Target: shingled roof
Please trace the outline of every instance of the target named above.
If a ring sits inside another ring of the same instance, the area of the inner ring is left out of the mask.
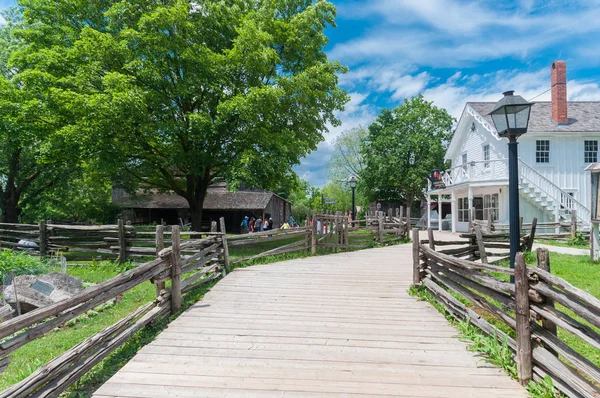
[[[531,111],[529,127],[527,132],[600,132],[600,101],[575,101],[567,103],[568,109],[569,123],[566,125],[559,125],[552,120],[552,102],[534,102]],[[496,102],[468,102],[467,104],[482,116],[493,126],[492,119],[488,115],[492,110]]]
[[[206,210],[261,210],[266,208],[274,194],[270,192],[232,192],[212,189],[207,192],[203,208]],[[189,205],[186,199],[178,195],[165,193],[157,193],[149,195],[138,195],[134,197],[126,197],[113,201],[114,204],[122,208],[155,209],[188,209]]]

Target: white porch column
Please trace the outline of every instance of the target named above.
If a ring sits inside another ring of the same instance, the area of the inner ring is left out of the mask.
[[[458,216],[457,211],[456,196],[454,191],[452,191],[451,194],[451,223],[452,233],[456,233],[456,225],[458,221]]]
[[[560,223],[560,203],[556,203],[554,209],[554,213],[555,223],[559,223]],[[558,234],[560,233],[560,226],[561,225],[557,224],[557,226],[555,229],[555,233]]]
[[[442,231],[442,195],[440,194],[438,194],[438,231]]]
[[[472,212],[473,204],[473,190],[471,186],[469,186],[468,191],[468,214],[469,228],[471,229],[473,225],[473,210]]]
[[[427,195],[427,228],[431,228],[431,196],[429,192]]]
[[[600,224],[596,223],[592,223],[591,240],[591,247],[590,249],[592,257],[594,261],[598,261],[599,258],[600,260]]]

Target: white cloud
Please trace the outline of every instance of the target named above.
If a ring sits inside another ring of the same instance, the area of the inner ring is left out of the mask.
[[[348,95],[350,95],[350,101],[347,103],[343,112],[339,112],[337,115],[341,122],[341,126],[334,127],[330,125],[328,126],[329,132],[325,134],[326,143],[331,144],[342,132],[361,125],[365,126],[370,124],[376,116],[377,112],[374,106],[366,102],[368,95],[363,93],[353,92]]]
[[[6,21],[2,15],[0,15],[0,25],[2,25],[6,24]]]
[[[330,52],[330,57],[351,64],[369,59],[396,63],[400,57],[406,63],[439,68],[470,66],[478,62],[509,57],[526,60],[537,50],[564,45],[575,41],[584,48],[598,48],[594,36],[600,34],[600,9],[589,2],[571,2],[568,7],[562,2],[522,1],[518,4],[507,6],[491,0],[466,1],[452,0],[363,0],[347,5],[341,4],[340,15],[360,19],[377,18],[377,28],[367,31],[364,35],[337,44]]]
[[[383,65],[374,65],[362,67],[352,70],[339,80],[342,85],[353,87],[357,85],[366,85],[369,89],[380,92],[390,92],[392,100],[398,100],[418,94],[429,84],[431,77],[427,72],[418,73],[414,75],[410,73],[415,71],[415,67],[409,67],[403,64]]]
[[[320,187],[324,186],[327,182],[326,171],[333,148],[333,142],[341,133],[345,131],[361,125],[368,126],[373,121],[377,114],[376,108],[367,102],[369,95],[359,92],[350,92],[350,100],[346,105],[344,111],[337,114],[337,117],[341,120],[341,125],[336,127],[328,126],[329,132],[325,134],[325,141],[319,144],[318,148],[302,160],[300,165],[294,168],[297,174],[312,185]]]

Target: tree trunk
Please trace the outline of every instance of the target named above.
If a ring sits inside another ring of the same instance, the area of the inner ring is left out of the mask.
[[[411,217],[415,217],[415,215],[412,215],[412,210],[414,202],[414,194],[410,193],[412,194],[408,194],[406,198],[406,205],[409,210],[410,208],[411,213]],[[420,217],[420,215],[417,216]]]
[[[188,188],[188,195],[187,199],[190,207],[192,230],[197,232],[201,232],[202,224],[203,204],[207,193],[208,187],[210,184],[210,180],[208,172],[205,172],[203,176],[188,176],[187,184]]]
[[[200,232],[202,227],[202,223],[203,205],[204,197],[200,198],[196,198],[195,203],[190,203],[191,223],[191,228],[193,231]]]
[[[7,190],[3,194],[1,199],[2,201],[2,214],[0,220],[5,223],[18,223],[21,210],[18,206],[20,195],[13,189],[9,189],[12,187],[7,187]]]

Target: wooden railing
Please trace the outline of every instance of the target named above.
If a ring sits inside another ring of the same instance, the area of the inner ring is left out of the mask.
[[[69,261],[109,260],[122,262],[129,261],[140,263],[155,258],[156,248],[157,232],[125,224],[121,219],[114,225],[63,225],[48,223],[42,221],[38,224],[12,224],[0,223],[0,248],[15,250],[25,250],[30,254],[35,254],[43,257],[61,255],[65,255]],[[219,232],[184,232],[186,239],[197,239],[203,236],[219,235]],[[170,231],[164,231],[166,244],[170,244]],[[25,243],[19,243],[19,241],[33,242],[35,246]]]
[[[154,320],[178,312],[181,307],[182,295],[225,274],[228,266],[228,255],[225,234],[217,235],[202,239],[181,242],[179,226],[173,226],[171,233],[171,248],[161,248],[162,227],[157,228],[157,258],[104,282],[84,290],[75,296],[0,323],[0,362],[10,361],[10,354],[24,345],[49,333],[74,318],[148,281],[157,285],[157,296],[154,301],[143,304],[136,310],[114,324],[93,335],[38,369],[28,377],[0,393],[1,398],[30,397],[55,397],[72,385],[94,366],[118,348],[135,333]],[[171,288],[165,288],[166,280],[171,280]]]
[[[537,266],[526,265],[523,253],[518,254],[515,269],[457,258],[447,253],[442,253],[419,241],[418,231],[413,229],[413,286],[423,286],[450,313],[459,320],[468,320],[487,334],[507,343],[516,355],[519,381],[524,384],[533,379],[539,381],[549,375],[557,388],[570,397],[599,397],[600,370],[595,364],[571,347],[557,331],[559,329],[582,340],[595,350],[600,349],[600,335],[595,328],[600,327],[600,300],[550,273],[550,263],[547,249],[537,249]],[[512,329],[514,338],[495,327],[482,313],[488,314]],[[472,306],[482,308],[479,312],[461,302],[453,294],[458,295],[468,300]],[[514,276],[515,284],[508,281],[508,276]]]
[[[312,234],[312,227],[308,227],[281,229],[276,229],[260,232],[231,236],[227,238],[227,243],[229,248],[238,247],[248,247],[259,246],[264,243],[283,240],[283,244],[275,248],[270,248],[262,252],[248,256],[232,259],[230,263],[234,264],[267,256],[310,250],[310,238]],[[289,240],[295,240],[288,244]]]
[[[377,217],[368,217],[363,220],[352,220],[348,214],[334,213],[313,214],[313,254],[319,247],[331,252],[368,248],[373,246],[373,243],[378,243],[382,245],[397,242],[407,238],[409,228],[406,223],[397,217],[395,217],[390,209],[387,216],[382,212],[378,212]],[[318,226],[321,226],[321,231],[318,231]]]

